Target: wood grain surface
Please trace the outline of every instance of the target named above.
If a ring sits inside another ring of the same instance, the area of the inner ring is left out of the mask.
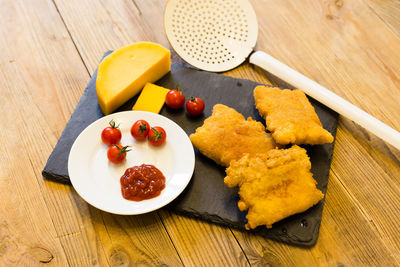
[[[153,41],[169,47],[163,28],[164,0],[0,0],[0,104],[2,108],[0,138],[2,146],[0,160],[0,266],[160,266],[308,266],[312,265],[345,266],[400,266],[400,152],[346,118],[340,117],[319,239],[313,248],[294,247],[254,235],[180,216],[163,210],[140,216],[119,216],[106,213],[90,206],[78,196],[72,187],[44,180],[41,175],[43,167],[100,59],[104,52],[137,41]],[[256,49],[265,51],[345,98],[397,130],[400,130],[400,6],[398,0],[281,0],[252,0],[259,24],[259,35]],[[258,67],[245,63],[225,75],[267,83],[276,80]]]

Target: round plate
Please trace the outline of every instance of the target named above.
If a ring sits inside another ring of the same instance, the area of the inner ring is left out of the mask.
[[[195,156],[192,144],[184,130],[171,120],[163,116],[153,113],[141,111],[127,111],[112,114],[104,117],[92,123],[78,136],[71,149],[68,162],[68,171],[72,185],[81,197],[94,207],[114,214],[129,215],[146,213],[160,208],[174,200],[185,188],[191,179],[194,169]],[[166,179],[166,185],[160,195],[155,198],[136,202],[127,200],[122,197],[120,182],[120,178],[127,168],[145,163],[155,165],[164,175]],[[121,144],[131,146],[131,151],[127,153],[126,160],[119,164],[113,164],[107,160],[107,146],[101,142],[101,131],[108,126],[112,118],[120,128],[122,133]],[[152,146],[148,141],[137,141],[130,135],[130,129],[134,122],[140,119],[144,119],[152,126],[162,126],[166,132],[167,136],[166,143],[159,147]]]

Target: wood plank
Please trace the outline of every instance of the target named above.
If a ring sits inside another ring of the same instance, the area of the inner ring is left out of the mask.
[[[158,36],[163,36],[163,29],[159,27],[162,17],[158,15],[163,11],[164,1],[139,1],[136,6],[130,1],[123,0],[117,1],[106,1],[98,2],[77,0],[71,1],[56,0],[55,2],[80,52],[85,63],[92,73],[97,66],[99,59],[105,51],[117,48],[136,41],[147,40],[159,42],[168,47],[165,39]],[[229,262],[229,258],[235,259],[242,253],[240,263],[247,264],[245,258],[230,230],[213,225],[207,225],[196,220],[172,218],[162,211],[160,215],[184,265],[196,263],[204,265],[213,261]],[[197,246],[196,254],[186,252],[191,249],[184,236],[195,238]],[[221,249],[218,247],[222,244],[226,244],[226,250],[222,252],[227,256],[227,260],[220,259]],[[216,233],[212,240],[203,236],[210,237],[206,233],[205,227],[210,231]],[[76,19],[85,16],[85,21]],[[93,43],[93,39],[97,39],[95,47]],[[110,28],[110,25],[119,25],[114,28]]]
[[[166,35],[164,32],[164,26],[163,19],[165,6],[168,1],[162,0],[150,0],[152,1],[144,0],[132,0],[138,10],[139,13],[142,18],[142,22],[145,24],[145,28],[150,32],[152,41],[159,43],[167,47],[171,48]]]
[[[92,74],[97,67],[100,59],[107,50],[114,50],[131,43],[141,41],[156,41],[156,33],[146,28],[145,19],[149,19],[140,14],[142,14],[133,3],[132,0],[104,1],[68,1],[56,0],[54,1],[68,28],[83,60],[88,68],[89,72]],[[162,45],[168,45],[166,42]]]
[[[163,209],[160,213],[171,237],[183,261],[186,266],[196,266],[200,265],[205,266],[249,266],[249,263],[235,239],[232,238],[232,233],[225,227],[215,225],[205,222],[171,213]],[[204,253],[206,249],[208,253]]]
[[[182,264],[175,251],[170,248],[171,244],[168,234],[162,225],[159,220],[154,220],[159,217],[155,212],[140,216],[140,220],[137,216],[119,216],[100,211],[94,208],[90,208],[91,219],[95,229],[95,233],[97,241],[108,256],[107,260],[107,264],[111,266],[181,266]],[[166,253],[174,254],[166,258]]]
[[[2,204],[0,210],[0,265],[14,266],[19,265],[37,265],[41,262],[59,266],[67,266],[67,259],[60,241],[55,238],[57,234],[47,207],[46,201],[42,194],[42,189],[37,180],[41,178],[40,172],[35,172],[32,160],[26,150],[35,145],[34,136],[31,135],[26,122],[31,111],[41,113],[35,108],[30,110],[25,104],[30,98],[31,93],[26,93],[30,85],[23,77],[25,64],[21,57],[26,56],[15,46],[24,43],[29,34],[29,29],[25,29],[27,22],[24,11],[17,2],[5,2],[1,3],[0,15],[5,22],[0,24],[0,48],[2,52],[0,59],[0,84],[1,92],[0,103],[3,109],[2,116],[0,116],[0,123],[7,126],[7,130],[3,129],[0,133],[2,144],[2,151],[7,152],[1,156],[0,165],[0,197]],[[25,51],[29,52],[31,47],[28,43]],[[43,149],[45,152],[48,145],[44,145]]]
[[[34,265],[40,262],[47,263],[51,266],[61,266],[66,265],[66,257],[59,240],[55,239],[56,233],[51,217],[47,209],[45,201],[41,194],[41,189],[36,180],[36,175],[33,169],[28,155],[20,152],[26,147],[20,142],[24,137],[20,132],[22,127],[15,124],[6,128],[10,131],[14,133],[10,138],[3,130],[0,136],[3,140],[7,140],[2,146],[2,151],[7,151],[7,157],[2,157],[0,164],[0,187],[1,193],[0,197],[2,204],[0,207],[0,265],[5,266]],[[10,124],[10,121],[19,122],[19,118],[22,114],[14,114],[10,116],[3,114],[0,119],[0,123],[4,125]],[[12,110],[17,106],[14,105],[14,99],[8,98],[8,101],[0,100],[2,107]],[[7,72],[4,67],[0,73],[0,77]],[[5,84],[0,82],[0,86],[4,88]],[[36,216],[40,212],[41,216]]]
[[[108,235],[118,235],[105,249],[102,243],[103,236],[98,235],[98,226],[105,223],[91,220],[97,211],[82,200],[71,187],[43,180],[41,172],[45,162],[67,122],[89,79],[89,76],[52,1],[38,0],[34,1],[5,1],[1,3],[0,15],[6,23],[0,25],[0,48],[2,52],[0,74],[1,80],[2,96],[0,100],[5,112],[0,119],[3,125],[9,125],[9,131],[1,131],[2,140],[8,140],[4,147],[8,154],[0,159],[1,173],[0,187],[2,191],[1,198],[5,204],[1,211],[2,236],[0,240],[0,262],[11,265],[34,264],[45,262],[59,266],[65,265],[80,266],[104,265],[118,261],[122,254],[118,252],[117,247],[127,245],[121,236],[122,229],[128,229],[142,236],[142,243],[152,243],[156,238],[159,246],[154,246],[146,257],[139,257],[149,248],[137,243],[135,249],[129,249],[132,265],[138,260],[142,263],[162,262],[168,265],[181,265],[180,260],[159,218],[156,214],[145,217],[138,216],[119,220],[118,225],[108,228]],[[149,224],[150,220],[155,229],[150,233],[134,224]]]
[[[337,134],[337,143],[335,146],[335,159],[332,164],[332,171],[340,178],[340,182],[356,204],[364,214],[386,245],[390,251],[397,259],[400,263],[400,234],[398,230],[400,226],[400,222],[398,218],[400,214],[400,182],[398,177],[400,177],[399,150],[392,153],[382,141],[375,137],[371,137],[371,143],[376,144],[373,147],[365,146],[366,141],[362,140],[369,136],[348,120],[342,120],[341,127]],[[357,163],[348,160],[347,156],[350,150],[353,158],[357,159]]]
[[[376,13],[389,28],[400,38],[400,2],[396,0],[365,0],[365,1],[374,13]]]

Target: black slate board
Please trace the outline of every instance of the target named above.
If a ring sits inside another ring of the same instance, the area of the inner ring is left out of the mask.
[[[241,79],[236,79],[221,75],[187,68],[177,65],[172,65],[171,72],[156,83],[167,88],[175,88],[180,84],[186,96],[194,95],[203,98],[206,104],[204,115],[194,118],[188,115],[184,110],[172,110],[164,106],[160,113],[176,122],[189,134],[193,133],[197,127],[201,126],[205,118],[211,115],[213,104],[221,103],[234,108],[246,117],[251,117],[265,123],[258,113],[254,106],[253,89],[259,84],[252,81]],[[195,149],[196,155],[195,170],[191,181],[183,193],[174,201],[166,207],[172,211],[241,230],[244,230],[246,212],[240,212],[237,207],[238,196],[236,188],[229,188],[224,185],[225,169],[204,156]],[[67,166],[69,151],[74,141],[83,129],[103,115],[98,105],[95,87],[96,73],[95,72],[52,153],[42,173],[45,178],[64,183],[70,184]],[[320,225],[324,201],[323,199],[320,203],[303,213],[292,216],[273,225],[272,230],[261,227],[251,231],[259,235],[296,245],[309,246],[316,244]],[[331,158],[333,151],[333,143],[315,146],[304,146],[311,159],[313,174],[318,183],[318,187],[325,194],[328,180]],[[310,99],[324,127],[335,136],[338,114],[315,101]],[[130,110],[138,97],[134,97],[117,111]]]

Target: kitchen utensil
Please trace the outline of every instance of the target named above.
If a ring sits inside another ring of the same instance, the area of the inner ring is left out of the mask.
[[[355,122],[398,149],[400,149],[400,133],[319,84],[294,70],[262,51],[252,52],[256,43],[258,32],[258,25],[255,13],[250,3],[246,0],[169,0],[166,6],[164,16],[164,26],[167,37],[171,45],[179,56],[193,66],[206,71],[219,72],[230,70],[241,64],[250,55],[249,62],[258,66],[294,86],[340,114]]]

